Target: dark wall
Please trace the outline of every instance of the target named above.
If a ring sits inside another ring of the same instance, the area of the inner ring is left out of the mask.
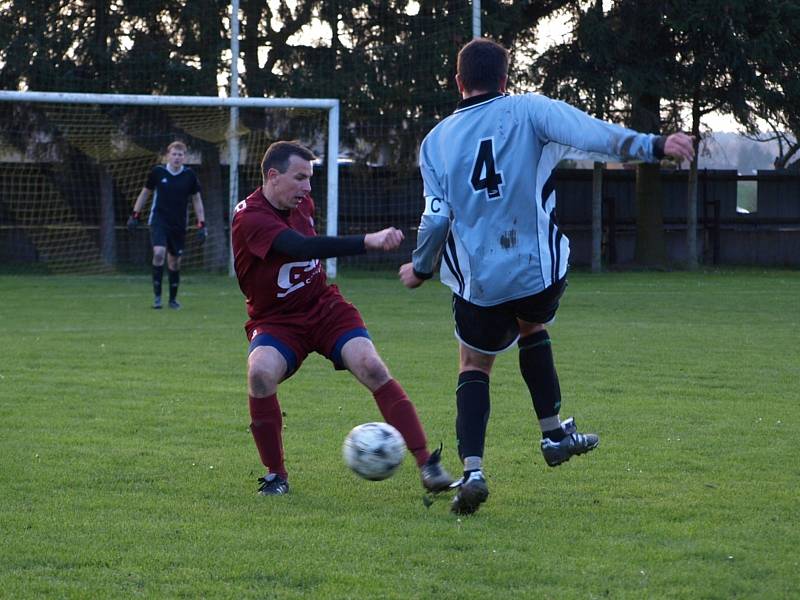
[[[741,177],[734,171],[710,171],[700,170],[697,199],[699,253],[703,263],[775,266],[800,266],[800,175],[781,171],[761,171],[755,176]],[[624,266],[632,264],[634,256],[636,207],[635,202],[635,171],[622,169],[603,171],[604,224],[604,263]],[[556,187],[559,222],[571,241],[571,263],[575,265],[589,265],[591,260],[591,213],[592,173],[588,170],[557,170]],[[686,260],[686,226],[688,171],[662,172],[662,185],[664,193],[663,215],[667,258],[678,265]],[[737,212],[737,194],[739,182],[755,182],[757,189],[757,210],[749,213]]]
[[[763,171],[754,176],[740,177],[733,171],[700,171],[698,189],[698,241],[701,260],[705,264],[736,264],[774,266],[800,266],[800,175],[778,171]],[[390,268],[408,260],[415,244],[417,227],[424,202],[418,170],[398,170],[341,165],[339,181],[339,234],[363,233],[394,225],[406,232],[406,241],[397,252],[341,259],[340,265]],[[636,213],[634,170],[605,170],[603,177],[604,220],[603,259],[606,265],[626,266],[633,263]],[[572,242],[571,264],[581,266],[590,264],[592,175],[591,170],[556,170],[557,213],[560,225]],[[686,203],[688,172],[664,171],[662,175],[664,195],[663,212],[668,259],[676,265],[686,260]],[[49,259],[35,245],[35,229],[15,222],[0,193],[0,264],[41,264]],[[119,265],[141,265],[150,261],[149,236],[145,227],[129,236],[123,227],[133,198],[115,193],[116,233],[116,258]],[[327,221],[326,168],[317,168],[312,182],[313,192],[318,208],[317,231],[324,234]],[[737,212],[737,189],[740,181],[754,181],[757,186],[757,210],[748,214]],[[90,239],[97,238],[99,214],[98,210],[83,210],[81,220]],[[241,180],[239,201],[251,191],[253,182]],[[220,244],[227,239],[228,213],[220,217],[226,232],[219,232]],[[221,168],[220,187],[227,192],[227,167]],[[4,180],[0,167],[0,184]]]

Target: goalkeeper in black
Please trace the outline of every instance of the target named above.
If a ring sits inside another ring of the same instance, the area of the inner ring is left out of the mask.
[[[150,195],[154,195],[148,222],[153,250],[152,273],[154,298],[153,309],[162,309],[162,282],[165,257],[167,262],[169,289],[169,307],[178,310],[181,306],[177,299],[180,276],[180,264],[184,248],[188,214],[188,202],[191,198],[197,221],[197,235],[200,242],[204,242],[207,236],[200,184],[195,172],[184,165],[187,148],[183,142],[175,141],[167,147],[166,164],[153,167],[144,186],[138,196],[127,224],[129,231],[135,230],[139,223],[141,213]]]

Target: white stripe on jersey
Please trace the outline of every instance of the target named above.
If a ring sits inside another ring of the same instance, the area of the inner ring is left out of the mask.
[[[451,229],[446,241],[442,256],[442,264],[440,274],[441,280],[444,284],[449,286],[458,295],[465,298],[469,298],[471,294],[471,284],[470,261],[463,246]]]
[[[540,248],[539,253],[541,274],[544,287],[548,287],[566,274],[569,255],[569,239],[561,233],[556,221],[556,197],[553,170],[566,154],[568,149],[562,145],[550,142],[544,146],[537,169],[537,182],[536,197],[541,199],[541,206],[540,219],[538,224]]]

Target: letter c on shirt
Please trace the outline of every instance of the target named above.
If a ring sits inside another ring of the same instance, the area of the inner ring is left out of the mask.
[[[442,214],[445,208],[443,200],[437,197],[433,196],[425,196],[425,209],[423,214],[430,215],[435,215],[444,216]]]

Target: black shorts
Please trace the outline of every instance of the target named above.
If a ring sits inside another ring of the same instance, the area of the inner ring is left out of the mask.
[[[151,246],[165,246],[169,254],[178,257],[182,256],[185,244],[185,239],[186,231],[185,227],[181,228],[168,226],[157,221],[153,221],[150,225]]]
[[[470,303],[453,294],[453,311],[457,338],[467,346],[482,353],[491,354],[499,353],[511,347],[519,339],[519,327],[517,319],[532,323],[548,324],[554,320],[559,303],[567,285],[566,276],[539,293],[493,306],[485,307]]]

